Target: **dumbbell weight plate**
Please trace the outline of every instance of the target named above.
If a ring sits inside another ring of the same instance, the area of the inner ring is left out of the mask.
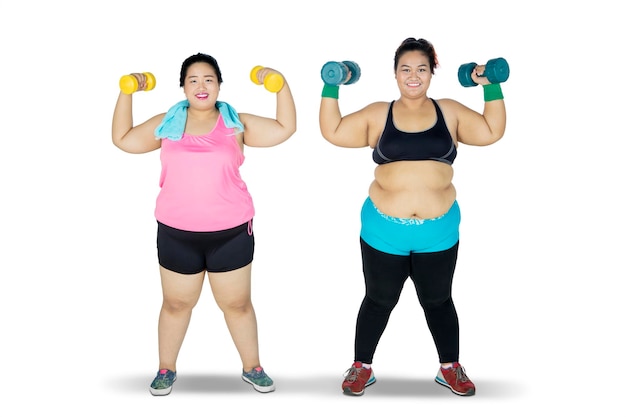
[[[262,84],[258,80],[257,76],[257,72],[264,67],[258,65],[254,67],[253,67],[250,73],[250,78],[252,82],[258,85]]]
[[[128,95],[134,93],[138,88],[138,82],[136,78],[132,75],[123,75],[119,81],[119,85],[120,89],[123,93]]]
[[[507,62],[504,58],[496,58],[488,61],[485,67],[485,72],[483,75],[492,83],[501,83],[507,81],[509,74],[509,66]]]
[[[461,85],[465,87],[470,87],[478,85],[472,80],[471,76],[472,72],[477,65],[478,64],[471,62],[473,63],[469,63],[461,65],[458,70],[458,79]]]
[[[343,83],[347,76],[348,67],[344,63],[333,61],[329,61],[322,67],[321,72],[321,77],[325,84],[332,85],[339,85]]]
[[[359,80],[361,73],[360,68],[356,62],[352,61],[343,61],[343,63],[348,69],[351,73],[350,79],[344,84],[348,85],[353,84],[357,82]]]
[[[276,93],[280,91],[284,85],[284,80],[282,76],[276,73],[271,73],[265,77],[264,81],[264,85],[267,90],[273,93]]]
[[[155,76],[151,73],[149,72],[145,72],[144,74],[146,77],[146,86],[145,90],[148,91],[149,91],[155,88],[156,84],[156,80]]]

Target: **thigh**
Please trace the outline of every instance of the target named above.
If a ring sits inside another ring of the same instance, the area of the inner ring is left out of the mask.
[[[254,255],[255,240],[252,228],[252,220],[235,228],[216,233],[214,236],[210,246],[208,246],[205,255],[206,268],[208,272],[225,272],[237,270],[251,263]]]
[[[167,270],[179,273],[184,275],[195,274],[205,271],[205,258],[204,249],[199,239],[199,234],[194,232],[184,231],[170,227],[159,222],[157,234],[157,247],[159,264]]]
[[[167,269],[161,266],[160,269],[161,281],[164,300],[170,303],[178,303],[188,305],[195,305],[199,299],[203,285],[204,277],[204,271],[196,274],[182,274]]]
[[[429,303],[431,302],[438,303],[443,301],[451,296],[451,287],[456,264],[459,243],[458,242],[449,249],[437,252],[425,253],[415,253],[411,254],[411,277],[415,284],[420,301]]]
[[[398,300],[404,284],[409,275],[410,269],[410,256],[405,256],[385,253],[374,248],[361,239],[362,264],[366,288],[366,293],[368,297],[382,304],[395,304]]]
[[[208,276],[214,298],[219,306],[248,304],[251,299],[251,263],[241,268],[235,270],[224,272],[210,272]]]

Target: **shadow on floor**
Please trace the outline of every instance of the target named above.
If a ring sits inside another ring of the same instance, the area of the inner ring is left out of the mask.
[[[365,395],[369,397],[378,397],[437,398],[453,395],[450,390],[434,382],[434,379],[416,379],[393,377],[378,378],[377,382],[366,389]],[[247,393],[253,388],[243,381],[239,375],[226,374],[192,374],[179,375],[173,389],[180,395],[184,393],[195,394],[200,393],[225,395]],[[341,389],[342,376],[285,377],[274,376],[276,391],[272,394],[287,395],[292,394],[297,395],[330,396],[335,397],[342,394]],[[523,396],[523,387],[514,383],[494,380],[473,380],[477,388],[476,396],[482,398],[503,399]],[[145,375],[140,376],[129,376],[120,379],[104,381],[114,391],[122,391],[128,394],[134,392],[143,394],[147,393],[151,378]]]

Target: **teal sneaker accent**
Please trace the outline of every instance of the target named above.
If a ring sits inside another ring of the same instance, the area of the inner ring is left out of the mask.
[[[273,381],[265,372],[261,366],[254,368],[249,372],[242,372],[242,379],[247,382],[253,385],[254,389],[259,392],[266,393],[274,391],[275,387]]]
[[[176,380],[176,372],[165,369],[160,369],[150,386],[150,391],[152,395],[157,396],[162,396],[167,395],[171,392],[173,384]]]

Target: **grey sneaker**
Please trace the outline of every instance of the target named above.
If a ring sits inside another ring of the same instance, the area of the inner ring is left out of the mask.
[[[253,385],[254,389],[259,392],[266,393],[274,391],[275,387],[273,381],[265,372],[261,366],[254,368],[249,372],[243,371],[242,375],[242,379],[247,382]]]
[[[176,379],[176,372],[165,369],[160,369],[150,386],[150,391],[152,395],[157,396],[162,396],[167,395],[171,392],[173,384]]]

